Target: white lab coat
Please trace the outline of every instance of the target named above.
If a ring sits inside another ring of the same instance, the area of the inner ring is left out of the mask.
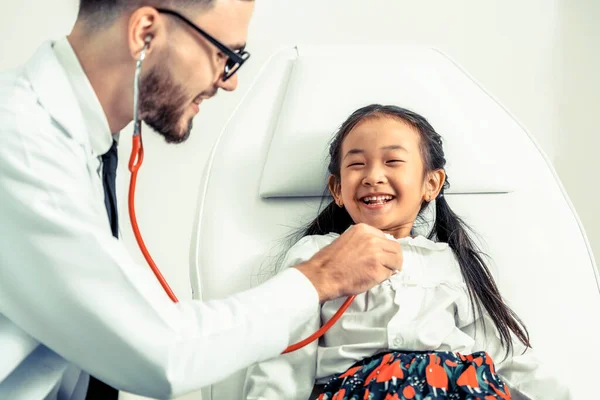
[[[278,355],[288,344],[290,333],[308,320],[318,306],[317,292],[298,270],[291,269],[259,287],[222,301],[171,303],[148,268],[134,263],[121,243],[111,235],[102,198],[98,193],[97,155],[92,152],[89,136],[71,86],[49,43],[45,43],[24,67],[0,75],[0,399],[82,399],[87,389],[88,372],[118,389],[156,398],[176,396],[215,382],[248,365]]]

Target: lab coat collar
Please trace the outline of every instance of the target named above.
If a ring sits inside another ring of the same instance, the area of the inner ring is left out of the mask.
[[[76,54],[66,36],[53,43],[53,50],[59,62],[62,66],[70,83],[72,89],[79,104],[87,130],[92,149],[97,156],[104,154],[110,149],[114,140],[118,140],[118,136],[113,138],[106,115],[97,95],[88,78]]]
[[[41,105],[63,130],[72,138],[83,145],[89,144],[89,137],[78,101],[63,67],[58,60],[52,48],[53,42],[49,41],[42,44],[33,56],[25,65],[25,72]]]

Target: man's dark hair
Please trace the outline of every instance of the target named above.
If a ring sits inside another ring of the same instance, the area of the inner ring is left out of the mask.
[[[144,6],[149,6],[165,8],[170,8],[179,11],[185,12],[186,9],[194,8],[196,10],[208,10],[214,6],[216,0],[80,0],[78,19],[84,21],[93,28],[101,28],[109,25],[123,13],[130,12]]]

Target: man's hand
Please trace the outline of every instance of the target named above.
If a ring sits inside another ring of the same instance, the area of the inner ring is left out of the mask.
[[[340,297],[362,293],[387,279],[396,271],[401,270],[403,261],[401,244],[386,238],[382,231],[364,224],[358,224],[353,226],[328,246],[324,248],[307,261],[295,267],[306,275],[316,288],[321,302],[330,300]]]

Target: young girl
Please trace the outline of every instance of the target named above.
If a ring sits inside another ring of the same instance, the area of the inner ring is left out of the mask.
[[[551,377],[542,372],[531,351],[528,334],[522,322],[505,303],[483,258],[467,232],[467,226],[450,208],[444,196],[449,184],[444,168],[446,163],[441,137],[425,119],[416,113],[394,106],[369,105],[354,112],[344,123],[330,145],[329,187],[334,199],[307,228],[302,239],[287,252],[283,266],[290,267],[309,259],[320,249],[328,245],[353,224],[365,223],[380,229],[402,245],[404,262],[400,272],[367,292],[358,296],[341,318],[321,339],[299,350],[256,365],[249,369],[245,387],[245,399],[309,399],[315,384],[327,384],[316,391],[319,400],[434,399],[569,399],[568,390]],[[315,313],[313,322],[294,334],[291,343],[303,339],[318,329],[321,322],[329,320],[345,299],[324,303]],[[415,222],[433,201],[435,205],[435,221],[427,237],[415,235]]]

